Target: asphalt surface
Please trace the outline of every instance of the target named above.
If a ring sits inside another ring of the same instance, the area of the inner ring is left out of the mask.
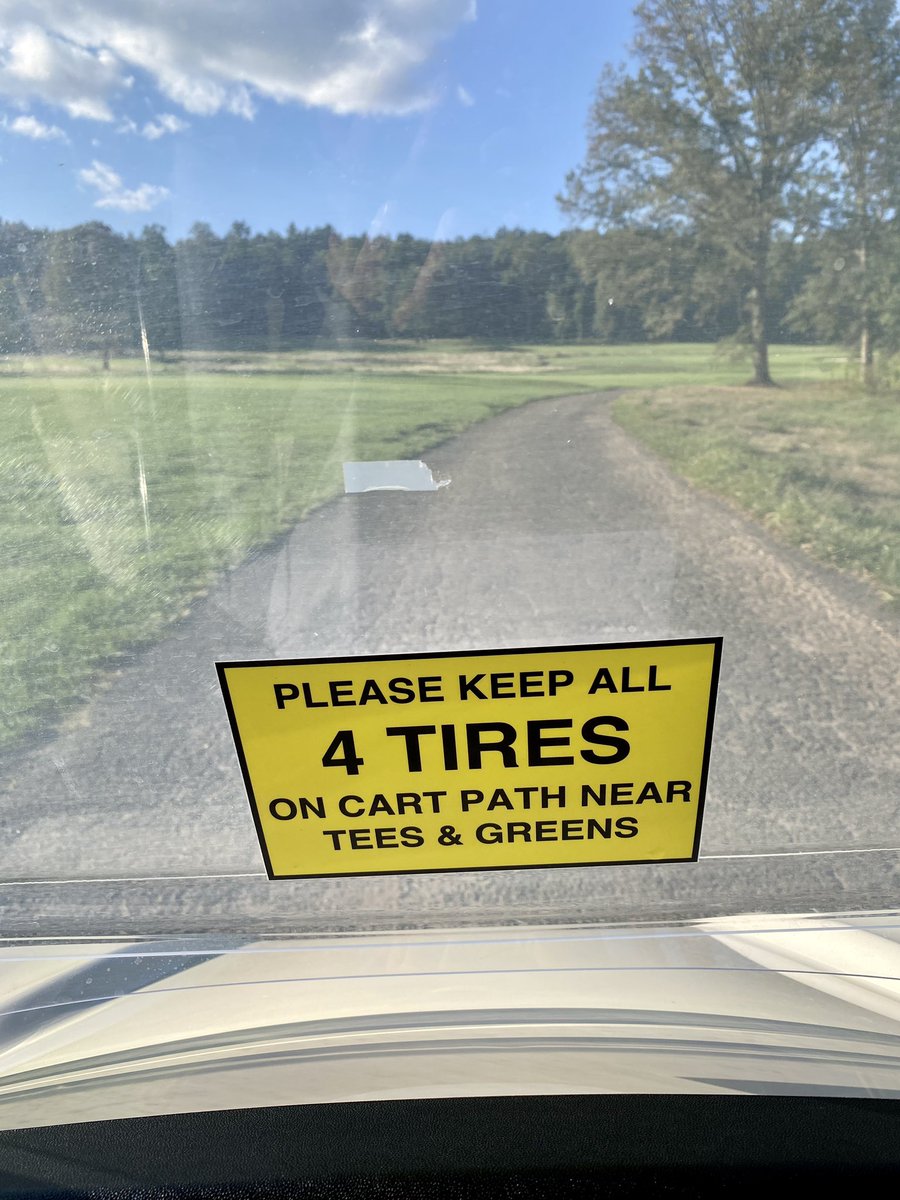
[[[317,510],[280,543],[229,574],[158,646],[134,658],[60,736],[9,763],[0,784],[3,841],[0,896],[0,935],[250,932],[515,921],[677,919],[741,911],[838,911],[896,904],[900,834],[900,638],[866,587],[783,547],[724,503],[694,491],[611,423],[608,396],[539,401],[499,416],[424,455],[429,466],[451,484],[433,493],[380,492],[343,496]],[[724,635],[725,650],[700,864],[269,883],[265,877],[213,666],[215,660],[427,651]]]

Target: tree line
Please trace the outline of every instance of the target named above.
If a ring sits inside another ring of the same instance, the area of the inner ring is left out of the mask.
[[[744,334],[753,352],[754,383],[769,385],[768,347],[780,317],[779,275],[784,243],[811,245],[819,263],[792,302],[791,321],[822,336],[856,336],[863,375],[870,375],[877,343],[892,350],[898,339],[898,215],[900,196],[900,29],[893,0],[645,0],[636,6],[633,66],[603,71],[589,118],[589,138],[584,163],[570,174],[561,202],[574,219],[592,222],[596,228],[689,232],[706,243],[722,278],[741,290]]]
[[[409,236],[343,237],[330,227],[256,234],[239,221],[222,237],[198,223],[183,240],[169,241],[161,227],[151,224],[138,236],[120,234],[97,221],[55,232],[13,222],[0,222],[0,353],[116,355],[200,350],[274,350],[307,344],[315,338],[420,339],[470,338],[499,342],[713,340],[741,337],[747,321],[745,282],[739,273],[726,270],[716,245],[692,228],[644,228],[574,229],[557,235],[503,228],[493,236],[434,243]],[[805,240],[776,236],[768,254],[767,329],[779,341],[840,340],[848,328],[846,308],[852,307],[858,262],[846,245],[846,232],[837,225]],[[887,254],[880,252],[879,270],[890,260],[900,282],[900,237]],[[900,327],[882,332],[897,341]]]

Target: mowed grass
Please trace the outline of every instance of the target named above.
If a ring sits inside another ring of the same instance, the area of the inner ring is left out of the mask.
[[[614,410],[620,425],[672,463],[690,481],[739,503],[774,533],[829,564],[851,572],[871,583],[888,606],[900,612],[900,406],[896,393],[869,393],[847,383],[772,389],[696,387],[625,393],[618,398]]]
[[[583,391],[598,388],[741,383],[750,375],[748,363],[709,344],[647,344],[623,346],[571,345],[499,345],[494,343],[393,341],[369,343],[359,339],[350,342],[312,345],[306,349],[271,353],[224,352],[191,352],[167,355],[165,361],[152,361],[153,377],[201,373],[252,375],[262,373],[308,377],[321,374],[371,377],[385,375],[446,376],[535,376],[548,382],[553,395],[558,387]],[[772,370],[780,382],[842,378],[854,369],[844,352],[830,347],[779,346],[771,348]],[[0,376],[72,378],[102,375],[99,358],[2,356],[0,360]],[[113,362],[115,376],[136,373],[134,359]]]
[[[153,366],[149,376],[136,361],[116,361],[108,373],[95,360],[6,358],[0,362],[0,398],[4,435],[0,449],[0,658],[3,686],[0,708],[0,747],[10,749],[34,735],[47,736],[88,698],[96,682],[125,654],[158,638],[216,578],[342,488],[342,461],[416,456],[469,424],[534,398],[624,386],[645,388],[739,383],[747,367],[720,357],[708,346],[572,347],[499,347],[453,344],[360,346],[355,344],[279,354],[184,355]],[[772,354],[782,378],[826,379],[844,369],[834,351],[791,347]],[[630,426],[656,445],[656,410],[643,406]]]

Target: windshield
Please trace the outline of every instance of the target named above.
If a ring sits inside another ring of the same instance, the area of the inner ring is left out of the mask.
[[[897,904],[900,414],[897,402],[897,86],[900,37],[891,5],[870,1],[572,3],[557,20],[537,0],[233,4],[65,5],[11,1],[0,6],[3,214],[0,224],[0,537],[2,933],[18,957],[7,1007],[41,1008],[61,965],[39,949],[57,938],[115,956],[150,938],[206,956],[271,937],[578,925],[662,928],[763,914],[876,914]],[[259,664],[267,716],[256,715],[247,663]],[[586,672],[581,707],[569,708],[564,676]],[[316,826],[320,858],[303,857],[299,828]],[[427,855],[430,821],[448,855]],[[364,731],[379,717],[384,750]]]

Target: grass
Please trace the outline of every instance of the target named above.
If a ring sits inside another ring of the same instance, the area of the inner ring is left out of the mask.
[[[706,406],[716,430],[729,421],[698,385],[736,385],[747,368],[717,356],[710,346],[574,347],[498,347],[449,344],[349,344],[277,354],[181,355],[146,371],[133,360],[116,360],[108,373],[95,360],[4,358],[0,364],[0,397],[4,434],[0,455],[0,654],[3,676],[0,747],[10,749],[31,735],[48,733],[90,695],[93,685],[124,654],[157,638],[217,576],[341,489],[342,460],[415,456],[469,424],[530,399],[613,387],[662,388],[660,406],[645,398],[622,408],[622,421],[657,447],[667,422],[690,431],[690,415],[672,400],[672,385],[694,387],[694,402]],[[843,370],[833,351],[792,347],[774,351],[773,368],[785,379],[826,379]],[[695,460],[685,434],[685,470]]]
[[[889,606],[900,611],[900,410],[895,393],[871,394],[846,383],[821,386],[796,385],[783,389],[722,388],[696,387],[627,393],[617,398],[615,413],[620,425],[668,460],[690,481],[737,502],[776,534],[830,564],[869,581]]]
[[[192,352],[168,355],[164,362],[153,361],[154,378],[202,373],[248,375],[263,374],[380,376],[385,375],[458,375],[535,377],[548,382],[552,393],[615,387],[649,387],[684,384],[740,384],[749,374],[748,365],[706,344],[678,344],[614,346],[577,345],[480,345],[469,342],[367,342],[359,340],[312,345],[303,350],[271,353],[222,352]],[[780,381],[830,379],[851,369],[844,354],[829,347],[784,346],[772,348],[772,369]],[[53,378],[101,377],[100,360],[71,357],[42,358],[10,355],[0,358],[0,377]],[[138,364],[133,360],[113,361],[113,376],[134,375]]]

